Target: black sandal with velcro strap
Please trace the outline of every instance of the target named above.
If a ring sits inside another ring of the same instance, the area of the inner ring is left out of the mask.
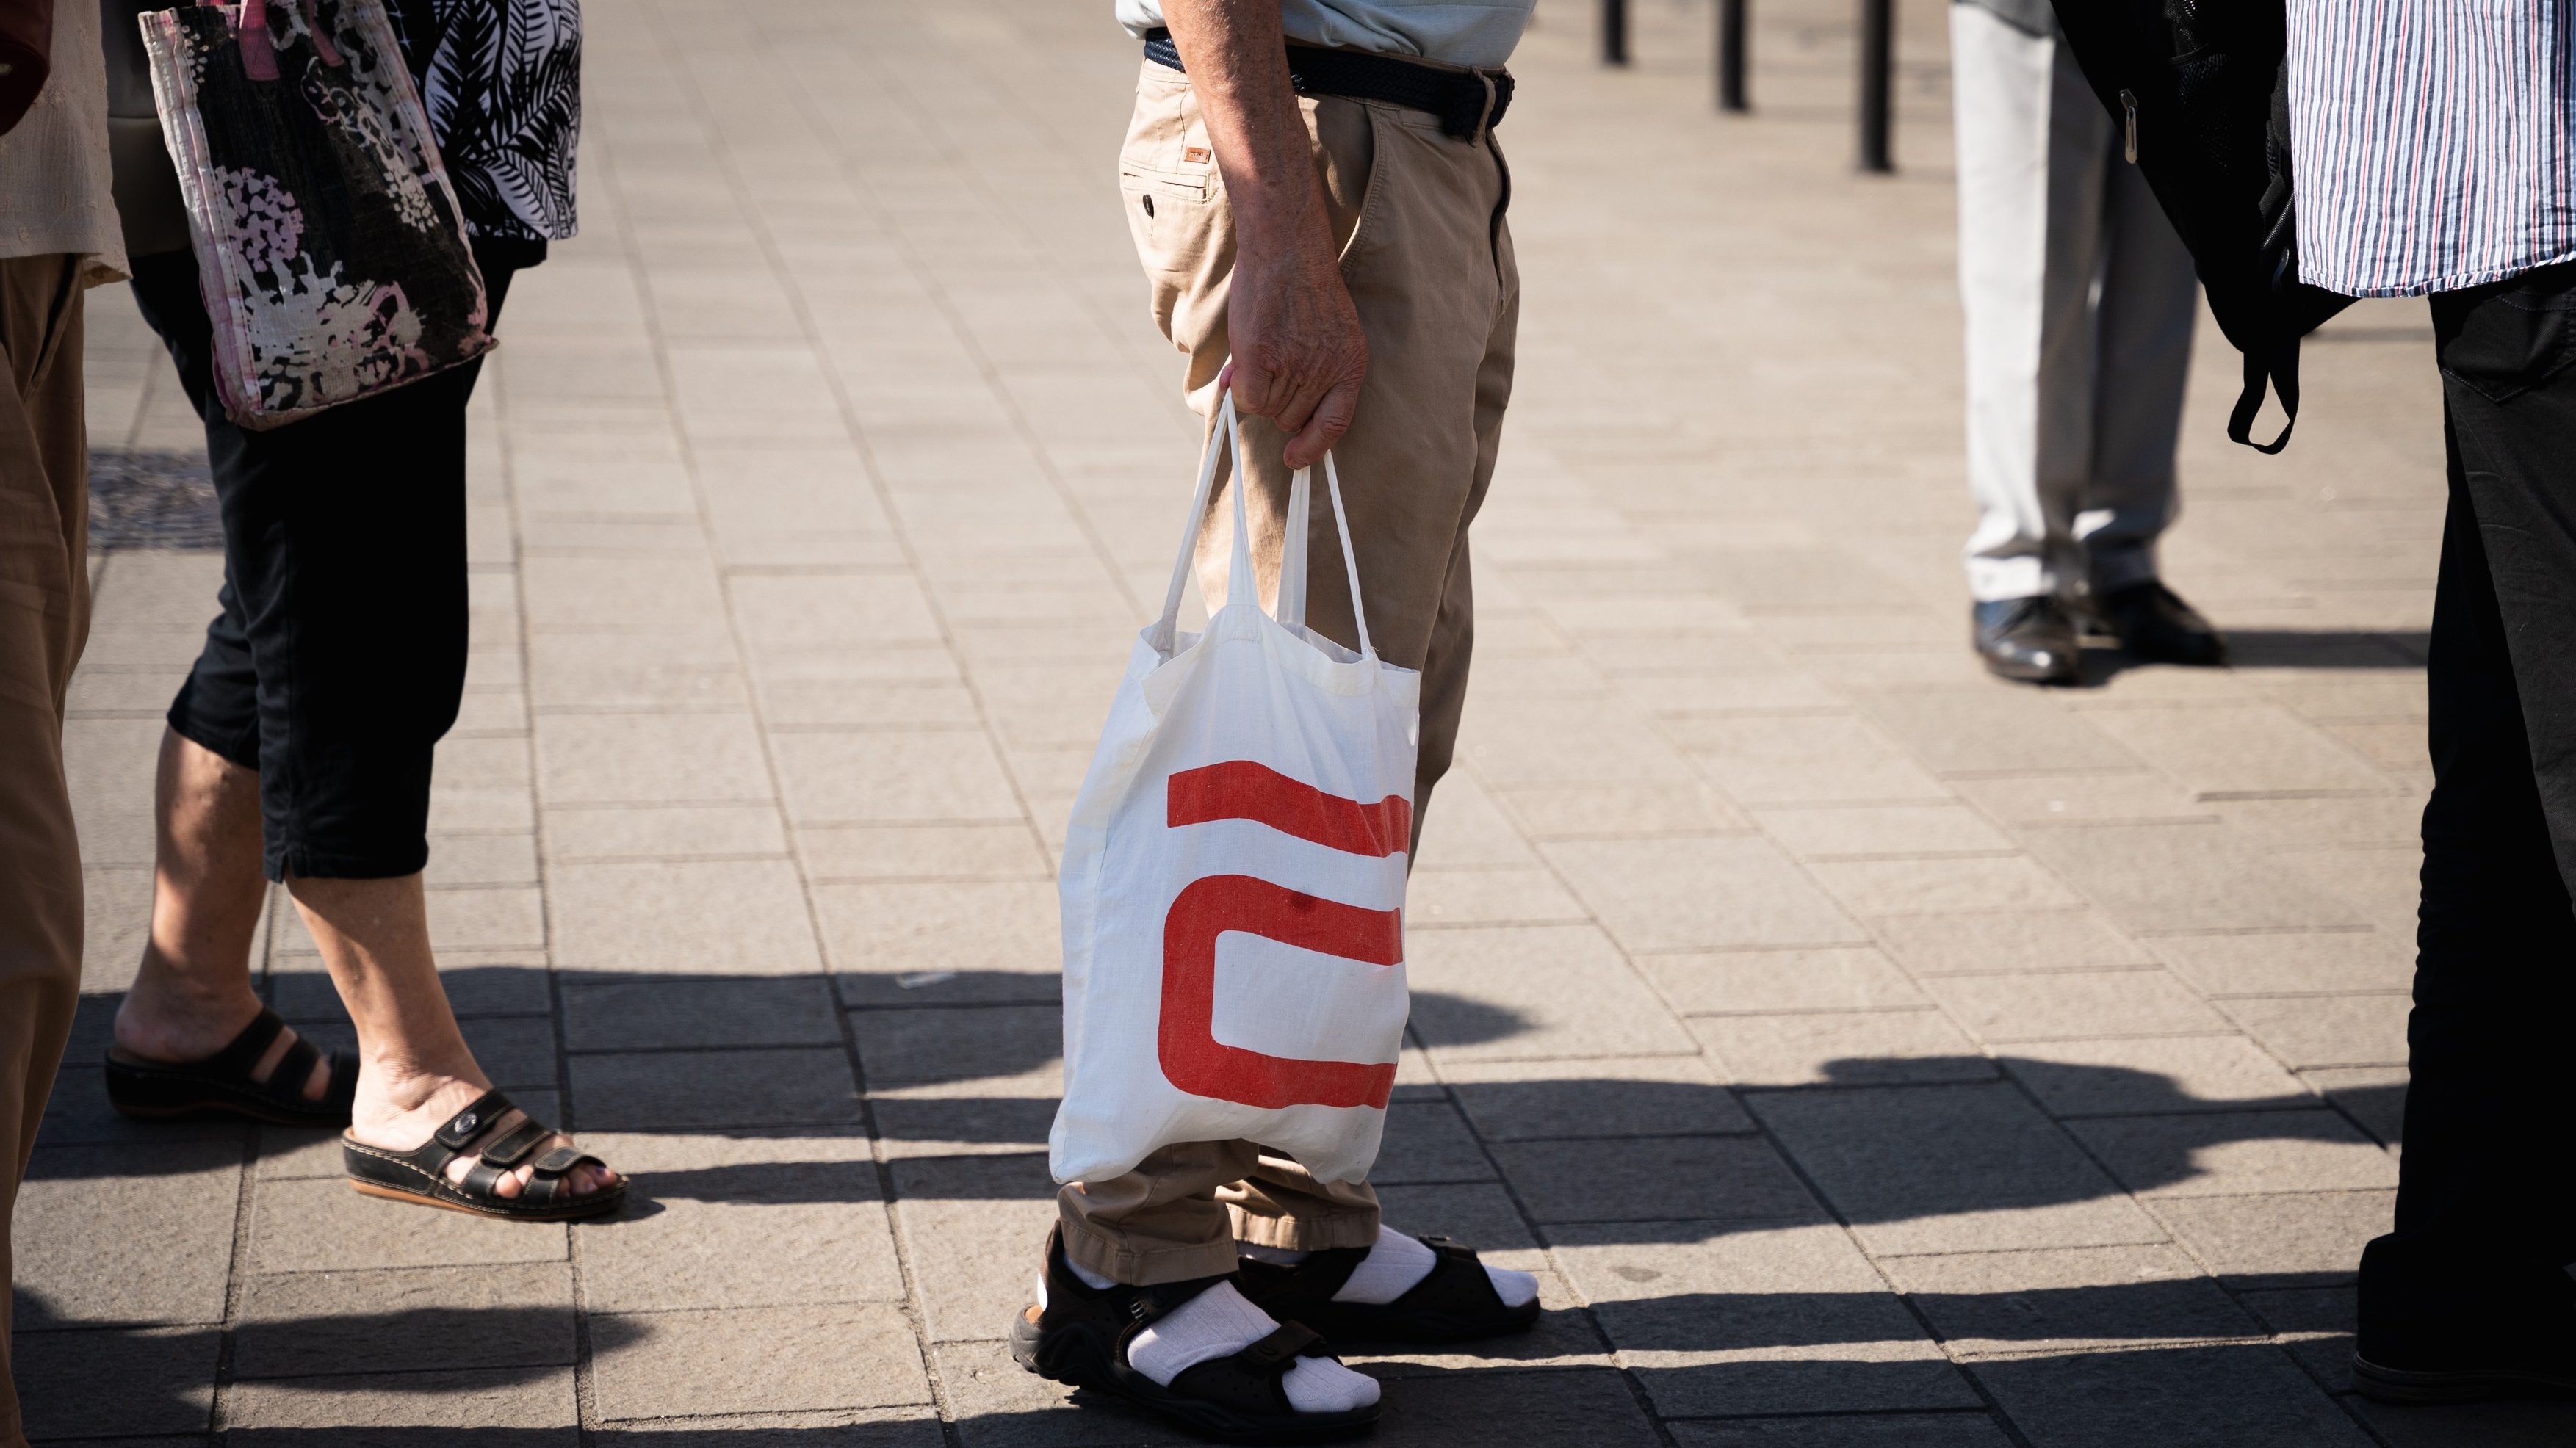
[[[1126,1400],[1169,1418],[1206,1437],[1237,1443],[1307,1443],[1351,1436],[1369,1430],[1379,1418],[1378,1404],[1337,1412],[1298,1412],[1289,1402],[1282,1382],[1301,1357],[1328,1356],[1317,1333],[1292,1321],[1237,1353],[1192,1365],[1163,1386],[1128,1365],[1128,1348],[1139,1332],[1227,1277],[1216,1277],[1140,1288],[1117,1285],[1097,1290],[1075,1278],[1064,1263],[1060,1230],[1047,1243],[1046,1303],[1013,1316],[1009,1351],[1024,1369],[1055,1381]]]
[[[1403,1295],[1383,1305],[1332,1300],[1370,1252],[1365,1248],[1318,1250],[1293,1265],[1270,1264],[1249,1258],[1241,1260],[1238,1290],[1274,1318],[1299,1321],[1322,1333],[1334,1346],[1465,1342],[1529,1330],[1542,1311],[1535,1298],[1515,1308],[1504,1303],[1474,1250],[1443,1236],[1419,1238],[1437,1254],[1431,1271]]]
[[[235,1115],[281,1126],[332,1129],[349,1126],[359,1068],[356,1057],[342,1050],[329,1054],[329,1083],[322,1098],[308,1100],[302,1093],[322,1053],[299,1033],[265,1081],[252,1080],[252,1073],[288,1026],[272,1009],[264,1008],[231,1042],[211,1056],[189,1063],[144,1062],[109,1050],[104,1061],[104,1083],[111,1107],[128,1118],[165,1119],[212,1115]]]
[[[500,1091],[490,1090],[443,1125],[427,1143],[407,1153],[370,1146],[343,1136],[344,1165],[353,1187],[361,1193],[484,1216],[531,1221],[562,1221],[616,1212],[626,1198],[625,1178],[590,1193],[572,1195],[568,1188],[569,1173],[582,1164],[606,1165],[599,1157],[562,1145],[530,1160],[539,1145],[556,1134],[556,1130],[521,1111],[521,1123],[484,1145],[461,1182],[448,1180],[446,1168],[517,1108]],[[501,1197],[493,1189],[504,1176],[522,1165],[532,1165],[532,1179],[517,1197]]]

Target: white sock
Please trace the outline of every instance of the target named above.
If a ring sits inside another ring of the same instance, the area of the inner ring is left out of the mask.
[[[1436,1265],[1438,1256],[1427,1245],[1400,1232],[1381,1226],[1378,1240],[1332,1300],[1341,1302],[1378,1305],[1394,1302],[1427,1277]],[[1486,1272],[1504,1306],[1515,1309],[1537,1297],[1537,1280],[1531,1273],[1487,1266]],[[1305,1252],[1238,1243],[1239,1255],[1278,1265],[1293,1265],[1308,1256]]]
[[[1127,1359],[1134,1369],[1163,1387],[1190,1367],[1239,1352],[1276,1331],[1280,1324],[1240,1295],[1231,1282],[1219,1282],[1137,1334],[1130,1342]],[[1300,1358],[1281,1383],[1291,1408],[1300,1413],[1345,1412],[1378,1402],[1379,1383],[1328,1358]]]

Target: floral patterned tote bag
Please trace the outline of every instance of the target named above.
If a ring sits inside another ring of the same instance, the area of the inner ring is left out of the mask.
[[[487,303],[457,200],[381,0],[207,0],[141,16],[158,110],[183,193],[213,332],[217,388],[227,414],[243,428],[261,431],[458,366],[492,348]]]

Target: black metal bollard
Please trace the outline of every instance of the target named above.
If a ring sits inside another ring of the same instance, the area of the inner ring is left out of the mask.
[[[1721,110],[1741,113],[1749,110],[1746,80],[1746,56],[1747,0],[1719,0],[1716,58],[1717,68],[1718,103]]]
[[[1601,0],[1600,17],[1602,58],[1604,65],[1625,66],[1629,62],[1627,12],[1626,0]]]
[[[1890,152],[1893,26],[1893,0],[1861,0],[1859,134],[1859,166],[1864,172],[1887,173],[1894,169]]]

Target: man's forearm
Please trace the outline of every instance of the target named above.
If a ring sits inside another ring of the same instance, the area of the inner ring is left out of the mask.
[[[1258,255],[1278,256],[1304,243],[1330,245],[1330,232],[1308,136],[1290,82],[1277,0],[1165,0],[1164,14],[1196,95],[1227,192],[1240,245]]]

